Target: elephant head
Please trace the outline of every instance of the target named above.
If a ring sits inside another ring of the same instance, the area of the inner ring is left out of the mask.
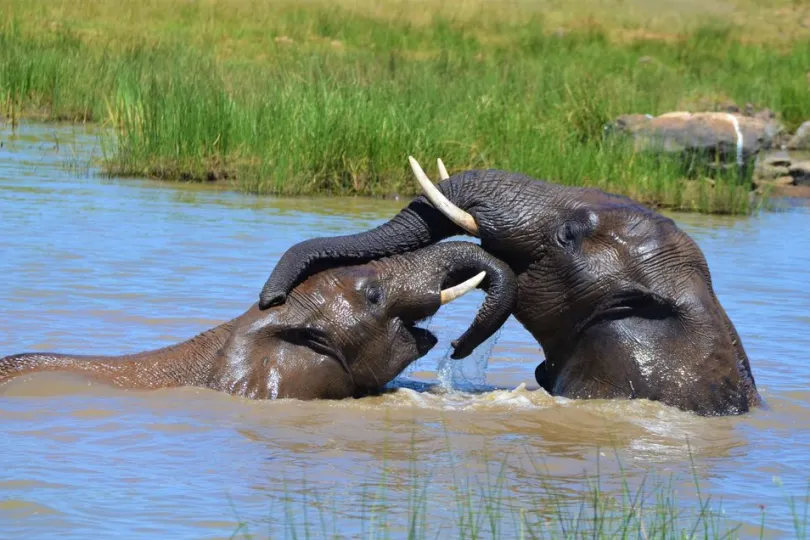
[[[333,268],[312,276],[293,290],[285,304],[263,312],[255,305],[240,317],[178,345],[155,351],[120,357],[92,357],[42,353],[29,353],[0,359],[0,383],[15,376],[36,371],[58,371],[79,372],[98,380],[129,388],[153,388],[190,385],[201,386],[252,398],[343,398],[376,392],[433,347],[437,339],[427,330],[415,326],[420,321],[435,314],[440,307],[480,285],[488,294],[469,331],[461,338],[477,344],[499,328],[514,309],[517,291],[516,277],[506,264],[469,242],[444,242],[427,248],[357,266]]]
[[[431,195],[418,197],[390,221],[368,232],[332,238],[315,238],[295,245],[284,254],[259,296],[262,309],[283,302],[289,289],[316,269],[408,252],[460,233],[478,235],[484,249],[507,263],[518,277],[519,294],[514,315],[542,346],[547,360],[536,369],[537,382],[552,394],[578,398],[638,397],[656,400],[703,414],[741,414],[760,401],[748,360],[736,331],[715,295],[707,263],[699,247],[673,221],[628,198],[591,189],[554,185],[520,174],[496,170],[468,171],[447,178],[434,187],[411,157],[414,172]],[[458,342],[457,351],[463,356],[479,341],[473,334]]]
[[[279,396],[335,397],[358,396],[377,391],[432,348],[437,339],[427,330],[417,327],[416,323],[436,313],[440,307],[480,284],[489,293],[466,336],[472,334],[476,344],[490,336],[503,324],[514,308],[517,292],[516,278],[507,265],[474,244],[463,242],[444,242],[414,252],[382,259],[360,266],[341,267],[314,275],[297,287],[284,304],[263,312],[254,307],[236,327],[222,352],[221,373],[213,376],[228,392],[240,384],[258,388],[268,380],[279,380],[275,393]],[[260,373],[256,383],[232,375],[246,372]]]

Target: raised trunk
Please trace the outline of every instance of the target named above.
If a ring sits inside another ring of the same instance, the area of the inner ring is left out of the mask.
[[[82,374],[96,380],[126,388],[148,389],[179,386],[208,386],[208,376],[217,353],[229,338],[233,320],[201,334],[185,342],[164,348],[130,355],[114,356],[88,356],[45,353],[26,353],[0,358],[0,384],[14,377],[35,372],[56,371]]]
[[[261,292],[259,306],[264,309],[283,303],[291,290],[310,276],[326,269],[346,265],[361,264],[387,256],[413,251],[454,235],[466,234],[461,228],[451,222],[423,196],[419,196],[391,220],[369,231],[351,235],[309,239],[293,246],[283,255]],[[470,190],[461,190],[462,184],[473,184],[488,171],[469,171],[441,182],[438,186],[441,192],[456,205],[466,210],[470,209]]]
[[[486,299],[477,314],[473,323],[463,335],[453,342],[454,349],[453,358],[459,359],[467,356],[506,322],[517,302],[517,279],[507,264],[489,254],[478,246],[468,242],[443,242],[420,251],[415,259],[420,266],[429,268],[431,273],[438,270],[444,275],[442,289],[461,282],[482,271],[486,272],[486,277],[479,287],[487,293]],[[423,287],[425,283],[416,283],[416,287]],[[420,275],[416,272],[412,275],[416,278]]]

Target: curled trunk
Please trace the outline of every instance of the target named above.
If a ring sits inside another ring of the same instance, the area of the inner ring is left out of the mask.
[[[309,239],[292,246],[281,258],[261,292],[259,306],[264,309],[283,303],[291,290],[311,275],[329,268],[353,264],[360,264],[392,255],[413,251],[452,236],[466,234],[464,230],[450,221],[423,196],[419,196],[391,220],[369,231],[356,234],[334,237]],[[480,177],[487,175],[490,171],[470,171],[441,182],[438,186],[439,190],[457,206],[470,212],[472,208],[461,185],[467,183],[480,184]]]
[[[451,357],[458,359],[466,357],[479,345],[487,339],[505,323],[517,303],[517,279],[510,267],[502,261],[488,253],[479,246],[469,242],[454,242],[439,243],[421,250],[418,259],[420,265],[427,265],[431,272],[440,271],[444,276],[441,288],[446,289],[464,281],[483,271],[487,274],[479,286],[487,295],[472,324],[460,337],[453,342],[454,351]],[[418,282],[413,284],[416,289],[425,285]],[[412,257],[411,253],[403,257]],[[418,279],[418,272],[414,277]]]

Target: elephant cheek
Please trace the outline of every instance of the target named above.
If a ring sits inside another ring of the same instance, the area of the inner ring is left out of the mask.
[[[262,389],[266,399],[299,399],[303,400],[322,399],[340,399],[353,396],[354,388],[351,378],[337,361],[327,356],[316,354],[307,349],[297,356],[288,352],[283,358],[278,358],[265,362],[265,375]]]
[[[302,382],[307,388],[313,399],[342,399],[353,397],[357,391],[352,377],[335,359],[327,357],[322,357],[315,367],[302,377]]]
[[[438,340],[435,335],[428,331],[420,328],[412,328],[412,332],[414,336],[416,344],[416,351],[418,356],[413,361],[424,356],[437,344]]]

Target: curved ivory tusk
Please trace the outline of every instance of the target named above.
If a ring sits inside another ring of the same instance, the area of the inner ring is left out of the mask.
[[[445,180],[449,178],[449,175],[447,170],[441,158],[440,157],[437,161],[438,168],[440,177],[441,180]]]
[[[434,206],[454,223],[469,233],[474,236],[478,236],[478,227],[474,219],[470,214],[459,208],[446,198],[430,180],[424,172],[418,162],[410,155],[409,160],[412,169],[425,195]]]
[[[441,299],[440,297],[441,306],[447,304],[466,294],[476,288],[486,276],[486,272],[483,271],[473,277],[459,284],[447,289],[441,291]]]

